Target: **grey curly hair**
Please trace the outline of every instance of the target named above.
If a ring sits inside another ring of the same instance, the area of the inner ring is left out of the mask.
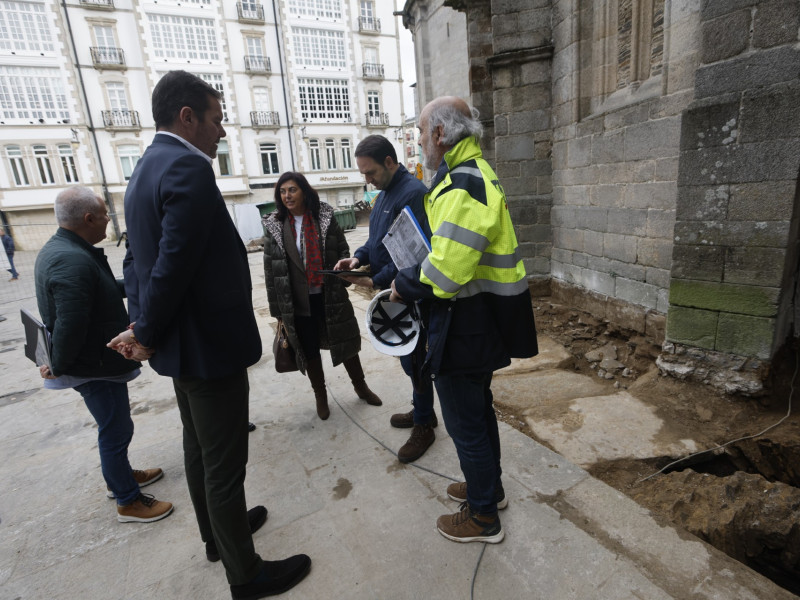
[[[443,132],[441,142],[448,146],[453,146],[464,139],[473,136],[480,140],[483,134],[483,127],[479,120],[479,112],[475,107],[470,107],[471,117],[467,116],[455,106],[449,103],[440,103],[431,107],[428,117],[428,126],[432,130],[441,124]]]

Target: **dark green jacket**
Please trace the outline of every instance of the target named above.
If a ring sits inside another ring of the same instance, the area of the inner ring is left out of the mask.
[[[306,276],[291,230],[292,225],[288,219],[281,223],[273,212],[263,219],[266,236],[264,251],[265,277],[270,315],[283,320],[290,342],[296,353],[298,366],[305,373],[306,359],[298,339],[294,323],[295,314],[308,315],[308,289]],[[320,332],[321,347],[330,350],[332,362],[336,365],[357,354],[361,347],[360,331],[347,290],[348,283],[336,277],[324,275],[323,284],[325,319],[324,327]],[[342,229],[333,217],[333,209],[325,202],[321,203],[319,221],[317,225],[320,235],[324,269],[332,269],[338,260],[350,257],[349,248]]]
[[[52,335],[52,371],[55,376],[66,375],[98,378],[121,375],[139,367],[139,363],[127,360],[115,351],[106,347],[107,343],[129,325],[129,318],[123,302],[124,293],[122,282],[115,279],[102,249],[96,248],[71,231],[59,228],[38,254],[35,265],[35,280],[38,308],[43,322]]]

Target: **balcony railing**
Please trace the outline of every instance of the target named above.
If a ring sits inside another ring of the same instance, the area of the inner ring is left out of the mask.
[[[366,126],[389,126],[389,117],[388,113],[372,113],[368,112],[365,116],[366,120]]]
[[[129,130],[133,129],[137,130],[141,128],[138,111],[126,110],[104,110],[102,115],[104,126],[109,129],[120,129]]]
[[[362,66],[363,77],[369,79],[384,79],[384,68],[383,64],[371,63],[364,63]]]
[[[381,33],[381,23],[379,18],[359,16],[358,20],[359,28],[359,32],[364,33]]]
[[[271,66],[270,59],[267,57],[250,55],[244,57],[245,63],[245,70],[249,73],[260,73],[267,74],[271,73]]]
[[[91,47],[90,50],[94,67],[102,69],[102,68],[119,69],[125,67],[125,59],[123,49],[112,47]]]
[[[95,8],[107,10],[114,10],[114,4],[113,0],[80,0],[80,4],[85,7],[90,8]]]
[[[257,4],[253,2],[237,2],[236,6],[237,6],[238,19],[240,22],[255,23],[264,23],[265,19],[264,14],[264,9],[262,4]]]
[[[279,127],[280,123],[279,117],[279,113],[275,111],[251,111],[250,115],[252,126],[255,128],[260,128]]]

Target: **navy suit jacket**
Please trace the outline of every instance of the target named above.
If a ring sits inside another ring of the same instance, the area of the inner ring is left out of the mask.
[[[135,322],[134,335],[144,345],[156,350],[149,363],[157,373],[170,377],[213,379],[229,375],[258,361],[261,355],[261,342],[252,306],[252,287],[246,251],[217,187],[213,170],[208,161],[191,151],[178,140],[166,135],[157,135],[137,164],[126,191],[124,203],[128,240],[128,250],[124,265],[125,284],[131,321]]]

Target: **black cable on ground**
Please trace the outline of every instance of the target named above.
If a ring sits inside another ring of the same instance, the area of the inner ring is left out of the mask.
[[[355,425],[383,448],[397,458],[397,453],[376,437],[358,422],[355,419],[341,404],[326,384],[327,393],[334,401],[340,409],[351,421]],[[476,563],[471,584],[471,591],[470,598],[474,600],[474,587],[480,565],[487,546],[487,542],[483,542],[481,551]],[[454,482],[458,482],[458,480],[428,468],[414,463],[404,463],[407,465],[438,476]]]

